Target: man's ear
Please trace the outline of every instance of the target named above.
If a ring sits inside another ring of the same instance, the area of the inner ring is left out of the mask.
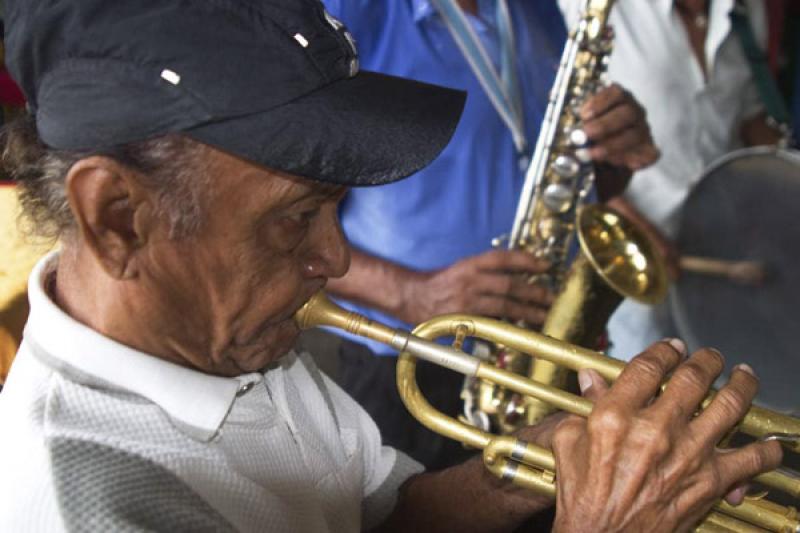
[[[117,279],[130,279],[138,274],[137,252],[147,241],[154,226],[152,193],[140,185],[136,172],[114,160],[103,156],[92,156],[78,161],[70,168],[65,181],[66,191],[71,210],[77,222],[78,238],[91,252],[109,275]]]

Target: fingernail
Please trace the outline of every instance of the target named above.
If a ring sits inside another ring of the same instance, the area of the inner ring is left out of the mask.
[[[741,486],[743,487],[738,487],[729,493],[725,498],[728,503],[734,506],[738,506],[743,502],[748,490],[748,486]]]
[[[666,338],[661,341],[667,343],[671,346],[684,357],[687,355],[687,348],[685,344],[681,339],[673,338]]]
[[[754,370],[748,365],[743,363],[741,364],[736,365],[735,369],[737,369],[747,373],[754,377],[754,378],[758,379],[758,378]]]
[[[581,393],[585,393],[592,385],[593,381],[589,373],[584,370],[580,370],[578,373],[578,381]]]

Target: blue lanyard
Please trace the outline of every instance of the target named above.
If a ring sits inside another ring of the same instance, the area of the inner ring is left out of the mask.
[[[496,22],[501,44],[501,70],[498,74],[485,48],[456,0],[431,0],[431,4],[436,8],[459,48],[466,59],[492,104],[512,134],[516,150],[521,157],[527,157],[528,145],[524,128],[524,118],[520,87],[516,66],[516,55],[513,28],[506,0],[496,0]]]

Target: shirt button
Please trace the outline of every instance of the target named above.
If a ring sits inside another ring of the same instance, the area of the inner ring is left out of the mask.
[[[249,382],[240,386],[236,394],[238,396],[236,397],[241,396],[245,394],[250,390],[252,389],[255,383],[256,382]]]

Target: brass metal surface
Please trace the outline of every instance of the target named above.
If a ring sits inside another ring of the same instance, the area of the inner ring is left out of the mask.
[[[402,351],[397,365],[397,385],[403,402],[414,417],[431,430],[477,449],[482,449],[486,466],[496,476],[550,497],[555,496],[555,461],[551,452],[535,444],[523,442],[513,437],[495,435],[441,413],[429,404],[417,385],[415,375],[417,357],[434,362],[468,375],[496,382],[506,388],[526,397],[534,396],[572,413],[588,417],[592,408],[591,402],[548,385],[536,382],[518,374],[495,368],[451,347],[435,343],[435,339],[458,335],[460,340],[467,336],[503,344],[523,353],[534,355],[572,369],[592,368],[611,381],[625,368],[623,363],[593,351],[492,319],[466,315],[445,315],[419,325],[412,334],[382,325],[340,308],[319,292],[297,313],[295,319],[300,328],[331,326],[341,328],[354,334],[389,344]],[[800,529],[796,510],[763,500],[748,499],[741,505],[735,507],[719,502],[699,531],[752,531],[754,527],[773,531],[797,533]],[[755,408],[746,413],[745,420],[750,419],[749,429],[757,433],[768,428],[787,435],[797,432],[800,421]],[[800,479],[775,471],[756,478],[758,482],[786,492],[796,498],[800,487]],[[769,424],[760,420],[766,416],[770,419]]]
[[[608,319],[624,297],[650,304],[661,301],[666,293],[667,280],[666,269],[647,239],[619,214],[607,208],[586,204],[595,184],[595,169],[587,154],[589,144],[580,113],[581,106],[604,86],[608,57],[613,47],[613,33],[607,22],[614,0],[584,0],[582,17],[567,39],[537,142],[525,178],[507,244],[509,249],[524,251],[549,262],[547,271],[529,277],[526,282],[544,287],[557,295],[541,331],[546,335],[586,347],[597,348]],[[510,433],[525,423],[535,423],[553,410],[553,406],[532,397],[523,398],[495,383],[484,380],[467,379],[461,394],[465,402],[464,419],[485,429],[492,426],[504,433]],[[525,375],[536,381],[562,388],[568,380],[568,370],[549,361],[517,352],[508,346],[489,344],[489,359],[501,368]],[[573,261],[576,237],[581,246],[578,255]]]
[[[592,265],[598,276],[618,294],[644,304],[656,304],[662,302],[666,296],[668,287],[668,279],[663,261],[657,260],[657,255],[652,245],[645,235],[620,214],[612,209],[595,204],[583,207],[578,214],[578,235],[583,255]]]

